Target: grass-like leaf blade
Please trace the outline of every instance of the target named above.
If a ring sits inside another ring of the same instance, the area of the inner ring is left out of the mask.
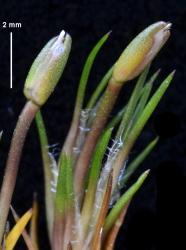
[[[108,235],[106,234],[110,231],[121,212],[128,203],[130,202],[134,195],[142,185],[149,173],[149,170],[148,170],[146,171],[145,171],[131,187],[124,193],[116,203],[109,213],[106,219],[103,230],[104,235]]]
[[[125,142],[124,146],[120,151],[114,164],[113,169],[113,184],[113,188],[115,188],[117,184],[117,179],[120,173],[120,170],[122,165],[127,159],[129,153],[144,127],[147,122],[155,109],[160,101],[165,92],[170,84],[172,80],[174,75],[174,70],[173,72],[169,74],[156,91],[147,104],[142,113],[137,121],[134,125]]]
[[[89,78],[90,72],[92,68],[94,61],[99,51],[108,38],[110,34],[110,32],[108,32],[101,38],[92,50],[88,56],[88,57],[85,63],[81,76],[80,80],[77,94],[76,105],[78,105],[80,110],[82,109],[82,108],[84,97],[86,86]]]
[[[140,134],[145,125],[154,111],[161,99],[165,92],[169,86],[173,78],[174,74],[174,72],[173,72],[167,76],[167,77],[162,83],[151,98],[145,107],[142,113],[137,121],[134,125],[128,137],[128,139],[126,143],[130,145],[134,145],[133,144]]]
[[[102,164],[102,161],[107,148],[108,143],[110,139],[112,131],[112,129],[108,129],[103,135],[100,140],[95,150],[90,168],[88,183],[87,192],[86,192],[82,210],[82,221],[84,233],[86,231],[88,227],[88,223],[91,216],[94,202],[97,185],[99,177]]]
[[[51,167],[51,158],[49,157],[48,146],[48,140],[45,126],[44,121],[40,110],[36,115],[36,118],[35,118],[38,131],[41,148],[43,165],[44,174],[45,190],[45,202],[47,218],[47,223],[49,238],[51,240],[52,234],[52,230],[54,211],[54,201],[53,196],[51,190],[51,182],[52,178]]]
[[[134,113],[130,123],[125,133],[125,134],[124,138],[126,139],[131,130],[132,130],[133,126],[136,122],[143,111],[150,95],[150,93],[152,89],[153,84],[157,77],[158,77],[160,70],[156,71],[158,72],[155,72],[145,85],[142,91],[144,91],[143,92],[138,104],[137,105]]]
[[[114,66],[112,66],[107,72],[102,79],[98,85],[96,89],[93,93],[88,103],[86,108],[88,109],[92,109],[96,103],[99,97],[106,86],[108,82],[112,75],[113,69]]]
[[[149,65],[143,72],[140,76],[134,89],[131,96],[129,101],[127,105],[126,111],[124,113],[121,123],[117,132],[116,138],[118,138],[122,136],[122,138],[125,138],[125,131],[126,131],[132,117],[134,111],[136,107],[138,100],[140,96],[141,91],[144,84],[149,70]]]

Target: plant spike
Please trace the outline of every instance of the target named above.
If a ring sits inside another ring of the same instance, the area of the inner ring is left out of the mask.
[[[132,41],[123,52],[116,63],[113,72],[113,77],[116,82],[120,83],[128,81],[133,79],[141,73],[145,68],[154,58],[169,38],[170,34],[171,23],[167,23],[162,21],[161,22],[157,22],[149,26],[134,38]]]
[[[52,93],[63,71],[67,61],[71,47],[71,38],[69,34],[63,31],[58,36],[50,40],[47,44],[41,51],[37,57],[32,65],[25,83],[24,89],[24,93],[27,99],[27,101],[20,115],[15,129],[13,135],[6,165],[5,172],[1,189],[0,198],[0,245],[3,238],[4,230],[12,197],[16,181],[22,151],[27,133],[32,122],[36,114],[40,108],[47,100]]]
[[[42,106],[47,100],[54,90],[62,74],[67,62],[71,48],[72,41],[70,35],[63,30],[62,30],[60,34],[56,37],[52,38],[44,47],[36,58],[31,67],[26,80],[24,88],[24,93],[27,99],[30,100],[39,106]]]

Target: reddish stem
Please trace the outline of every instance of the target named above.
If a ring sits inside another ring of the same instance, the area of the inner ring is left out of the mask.
[[[62,219],[61,214],[56,214],[55,216],[53,228],[52,246],[52,250],[63,250],[64,240],[64,231],[65,227],[63,226],[67,223],[66,222],[65,218],[63,218]]]
[[[92,155],[96,145],[101,133],[102,132],[107,121],[109,115],[112,110],[121,89],[122,85],[116,83],[111,79],[103,97],[99,106],[95,120],[94,120],[91,128],[90,131],[87,136],[83,147],[80,155],[77,161],[75,173],[75,190],[78,197],[82,195],[82,189],[84,181]]]
[[[26,136],[32,121],[34,118],[39,108],[39,107],[30,101],[28,101],[25,105],[19,118],[15,129],[13,135],[10,148],[5,170],[5,174],[3,180],[0,197],[0,242],[2,242],[4,231],[5,226],[7,219],[10,205],[13,193],[15,187],[18,170],[20,160],[24,143]]]

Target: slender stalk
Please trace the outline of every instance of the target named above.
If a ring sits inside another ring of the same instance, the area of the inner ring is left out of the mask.
[[[83,184],[92,155],[97,143],[100,135],[107,121],[109,115],[112,110],[120,91],[122,84],[117,84],[119,83],[114,82],[113,77],[110,81],[98,108],[97,114],[93,123],[90,131],[86,138],[85,142],[80,155],[77,161],[75,172],[75,188],[76,194],[77,194],[79,198],[82,194],[82,190]]]
[[[75,107],[73,116],[71,126],[66,139],[63,147],[62,152],[64,152],[68,155],[71,155],[74,143],[77,135],[79,122],[80,113],[81,109],[81,105],[78,105],[78,102],[77,102]],[[60,155],[60,159],[61,161],[62,154]]]
[[[5,174],[3,180],[0,197],[0,242],[2,242],[4,231],[5,225],[7,220],[9,208],[11,201],[16,181],[18,170],[18,168],[21,156],[24,143],[26,136],[32,121],[34,119],[35,115],[39,108],[39,107],[29,100],[25,105],[19,118],[15,129],[13,135],[10,148],[5,170]]]

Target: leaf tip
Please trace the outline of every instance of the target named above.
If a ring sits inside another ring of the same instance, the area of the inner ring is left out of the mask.
[[[148,169],[142,174],[144,177],[145,180],[146,178],[149,174],[150,173],[150,169]]]

